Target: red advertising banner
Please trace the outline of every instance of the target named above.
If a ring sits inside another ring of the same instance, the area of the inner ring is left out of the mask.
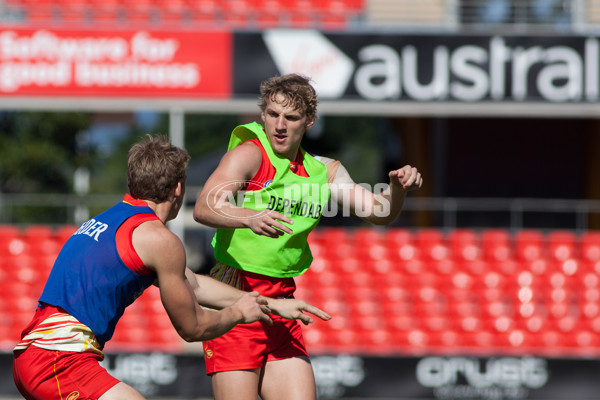
[[[119,31],[32,29],[0,29],[0,96],[54,96],[147,97],[226,98],[231,96],[231,74],[232,42],[231,33],[225,32],[147,31],[143,30]]]

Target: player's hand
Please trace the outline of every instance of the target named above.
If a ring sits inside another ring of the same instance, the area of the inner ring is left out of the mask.
[[[389,172],[390,183],[391,185],[400,186],[406,191],[410,191],[418,189],[422,186],[423,181],[420,173],[417,168],[407,165],[399,169],[395,170]]]
[[[258,292],[255,291],[245,294],[236,301],[232,306],[232,308],[237,308],[242,315],[240,323],[246,324],[261,320],[272,326],[273,322],[268,314],[272,312],[265,297],[259,297]]]
[[[293,232],[290,228],[282,223],[293,224],[293,221],[289,218],[282,214],[274,211],[262,211],[255,217],[249,219],[248,226],[255,234],[269,237],[276,238],[285,234],[292,234]]]
[[[312,314],[321,319],[327,321],[331,319],[330,315],[316,307],[311,305],[300,299],[273,299],[269,298],[268,301],[269,306],[273,314],[278,315],[286,319],[299,319],[306,325],[312,323],[313,319],[308,315],[303,313],[306,312]]]

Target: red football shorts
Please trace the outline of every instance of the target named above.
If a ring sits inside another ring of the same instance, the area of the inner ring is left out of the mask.
[[[103,360],[99,354],[84,352],[84,353],[48,350],[30,346],[26,349],[15,353],[13,364],[13,375],[17,387],[25,399],[30,400],[62,399],[67,400],[93,400],[98,398],[120,381],[113,377],[98,363]]]
[[[225,371],[255,369],[263,367],[267,361],[284,359],[301,356],[308,356],[303,339],[301,327],[297,321],[284,319],[274,315],[270,315],[273,321],[272,326],[260,321],[249,324],[239,324],[225,334],[215,339],[203,343],[207,374]],[[238,280],[235,285],[243,291],[255,291],[264,296],[275,298],[285,297],[290,299],[296,287],[293,278],[272,278],[267,276],[235,270]]]

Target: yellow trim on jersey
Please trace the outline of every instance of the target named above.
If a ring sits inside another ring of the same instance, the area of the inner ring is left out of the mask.
[[[92,352],[104,356],[100,345],[91,329],[69,314],[57,312],[50,315],[32,330],[15,346],[14,350],[24,350],[31,345],[48,350],[79,352]]]

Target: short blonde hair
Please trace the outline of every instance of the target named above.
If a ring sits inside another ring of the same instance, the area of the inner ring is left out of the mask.
[[[314,88],[310,83],[310,78],[294,73],[281,76],[272,77],[262,82],[260,86],[261,96],[259,106],[261,111],[265,111],[268,101],[274,101],[277,94],[281,94],[285,99],[285,106],[289,105],[302,112],[310,119],[315,119],[317,110],[317,94]]]

